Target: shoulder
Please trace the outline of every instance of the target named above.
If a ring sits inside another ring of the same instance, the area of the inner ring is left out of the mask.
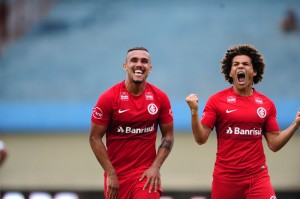
[[[119,97],[122,97],[122,88],[125,87],[124,84],[123,80],[122,82],[120,82],[112,86],[100,94],[99,98],[98,99],[98,100],[105,101],[113,101]],[[128,98],[128,94],[123,94],[126,95],[127,95]]]
[[[112,95],[116,93],[121,92],[121,91],[124,86],[124,82],[122,82],[124,81],[120,82],[112,86],[103,92],[102,95]]]
[[[222,90],[211,95],[209,99],[211,100],[214,99],[219,99],[224,96],[229,96],[233,95],[231,88],[227,88],[227,89]]]
[[[256,99],[261,100],[262,100],[263,103],[269,103],[274,104],[274,102],[268,97],[255,89],[254,92],[255,95],[254,96]]]
[[[146,86],[147,91],[150,91],[157,95],[163,95],[167,96],[167,95],[163,90],[152,84],[151,83],[147,83]]]

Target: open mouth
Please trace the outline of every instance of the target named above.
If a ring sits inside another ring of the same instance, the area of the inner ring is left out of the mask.
[[[237,74],[237,76],[238,82],[242,83],[245,82],[245,73],[243,71],[239,71]]]
[[[135,70],[134,73],[136,75],[142,75],[143,73],[143,71],[141,70]]]

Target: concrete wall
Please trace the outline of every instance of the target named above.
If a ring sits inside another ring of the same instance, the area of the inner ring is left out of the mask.
[[[0,139],[4,141],[9,151],[9,156],[6,162],[0,169],[0,188],[4,190],[10,189],[31,190],[59,190],[64,189],[79,190],[102,190],[103,184],[103,173],[92,152],[89,145],[87,133],[69,134],[52,134],[1,134]],[[163,187],[166,191],[170,190],[181,191],[209,191],[211,183],[211,176],[215,157],[216,147],[216,138],[214,133],[210,138],[207,144],[200,146],[195,143],[190,133],[178,133],[175,137],[175,144],[172,152],[163,167],[161,171]],[[265,148],[272,181],[277,191],[300,191],[300,158],[299,154],[300,146],[300,135],[296,134],[282,150],[276,153],[271,152],[267,147]]]

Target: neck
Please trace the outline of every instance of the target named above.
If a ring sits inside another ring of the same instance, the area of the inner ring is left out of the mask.
[[[146,82],[134,82],[127,79],[125,81],[126,90],[127,88],[128,92],[135,96],[137,96],[141,95],[144,91],[146,86]]]
[[[234,86],[233,88],[235,93],[241,96],[251,96],[253,93],[253,88],[251,87],[247,88],[243,88],[241,89]]]

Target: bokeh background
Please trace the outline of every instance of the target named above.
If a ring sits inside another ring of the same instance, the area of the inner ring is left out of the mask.
[[[209,198],[211,178],[216,148],[216,139],[214,133],[206,145],[198,146],[191,135],[189,110],[184,99],[191,92],[198,93],[202,108],[210,95],[229,86],[220,71],[220,62],[228,48],[237,44],[252,44],[263,54],[266,64],[264,80],[254,87],[270,97],[277,107],[278,121],[283,130],[293,121],[296,112],[299,108],[300,37],[299,26],[300,2],[296,0],[255,0],[251,1],[223,0],[186,0],[145,1],[129,0],[0,0],[0,139],[4,141],[9,153],[8,159],[0,169],[0,194],[10,191],[21,191],[26,196],[33,191],[48,191],[53,195],[59,191],[75,191],[83,199],[101,198],[103,186],[102,169],[95,159],[89,146],[88,139],[91,111],[99,95],[114,84],[124,79],[126,75],[122,68],[127,49],[137,46],[143,46],[149,49],[152,56],[153,71],[148,80],[162,89],[168,94],[172,104],[175,121],[175,147],[162,168],[163,186],[165,194],[179,199],[200,195]],[[291,199],[300,197],[300,158],[298,154],[300,137],[298,132],[286,147],[276,153],[272,153],[265,147],[272,181],[277,192],[281,198]],[[283,26],[287,18],[293,17],[289,27]]]

